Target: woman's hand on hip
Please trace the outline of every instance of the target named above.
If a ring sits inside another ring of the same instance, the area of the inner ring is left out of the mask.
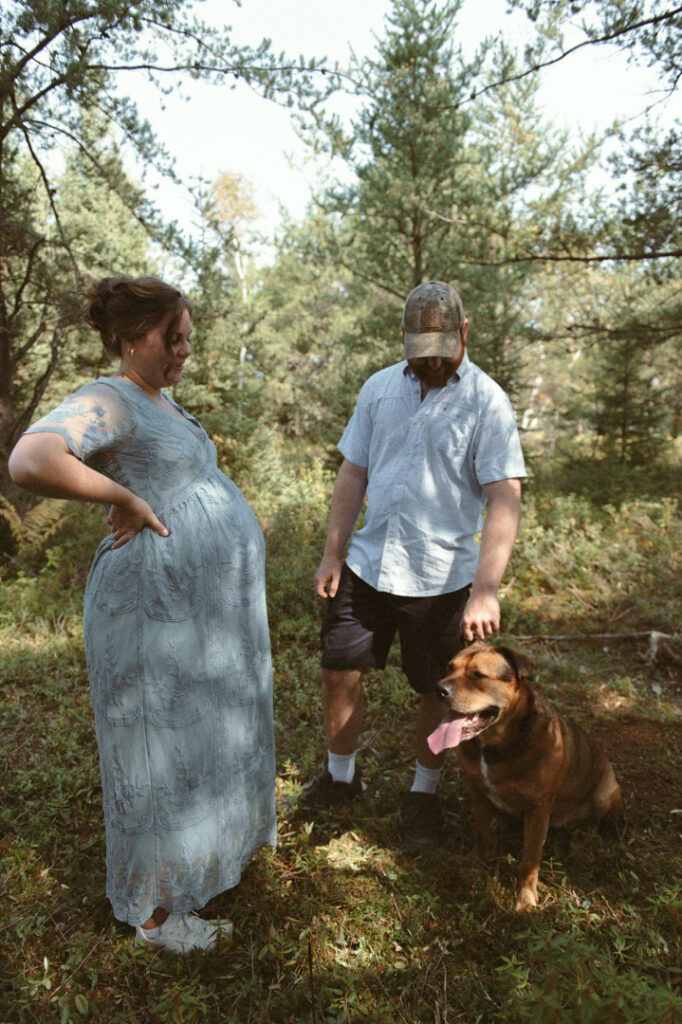
[[[163,537],[169,536],[169,531],[157,517],[148,503],[137,496],[132,496],[132,502],[125,504],[112,504],[107,519],[111,529],[114,541],[112,549],[120,548],[140,532],[147,526]]]

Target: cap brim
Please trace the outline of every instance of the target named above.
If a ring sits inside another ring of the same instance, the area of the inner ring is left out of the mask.
[[[404,341],[405,355],[406,359],[432,357],[453,358],[458,355],[460,343],[460,332],[454,332],[443,333],[438,332],[433,333],[405,334]]]

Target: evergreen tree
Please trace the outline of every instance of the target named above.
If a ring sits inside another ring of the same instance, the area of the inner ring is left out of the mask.
[[[537,341],[549,341],[547,308],[555,282],[533,253],[564,229],[568,220],[575,222],[574,210],[587,209],[586,172],[594,163],[599,148],[594,137],[572,148],[566,133],[550,130],[537,111],[538,83],[534,79],[516,79],[517,58],[501,37],[489,42],[489,63],[482,83],[506,79],[502,85],[482,95],[472,107],[472,126],[468,136],[470,150],[475,152],[480,172],[472,201],[457,229],[457,240],[462,262],[460,277],[471,315],[472,340],[478,361],[507,391],[518,392],[524,381],[526,391],[537,382]]]
[[[358,386],[357,374],[366,375],[366,362],[362,357],[349,360],[349,351],[366,311],[352,285],[350,271],[329,261],[326,249],[327,221],[322,213],[313,211],[302,225],[285,222],[277,238],[277,255],[273,265],[262,272],[254,302],[262,314],[254,335],[257,362],[264,375],[265,386],[261,413],[285,438],[301,438],[308,444],[335,446],[354,405]]]
[[[134,212],[142,198],[142,189],[126,174],[119,148],[111,131],[96,111],[84,111],[81,120],[82,146],[69,148],[64,154],[64,170],[55,183],[55,199],[59,204],[64,256],[68,252],[71,264],[69,275],[65,278],[78,293],[80,282],[115,273],[138,275],[157,273],[157,266],[148,234]],[[43,401],[52,404],[98,373],[111,371],[111,357],[105,353],[96,333],[84,323],[78,322],[69,327],[67,340]],[[106,169],[106,181],[93,167],[87,153],[99,152],[99,167]],[[117,190],[108,186],[111,179],[120,182]]]
[[[362,105],[344,149],[335,121],[327,133],[329,147],[342,152],[355,176],[349,185],[328,190],[321,202],[337,221],[330,258],[350,270],[355,282],[351,293],[371,302],[371,313],[358,327],[377,358],[374,368],[400,356],[399,329],[402,302],[409,289],[429,277],[447,280],[460,290],[471,325],[471,347],[474,358],[512,393],[521,387],[530,342],[545,335],[538,286],[544,267],[533,255],[538,244],[561,231],[569,219],[567,210],[584,199],[584,173],[595,156],[594,139],[572,153],[564,136],[549,131],[536,112],[536,83],[526,80],[510,81],[503,87],[486,91],[486,83],[513,76],[517,60],[501,40],[488,39],[469,64],[451,40],[457,37],[458,1],[439,4],[431,0],[394,0],[375,58],[364,60],[353,74],[362,81]],[[478,88],[482,96],[474,104],[469,101]]]
[[[448,218],[467,205],[475,191],[476,165],[464,142],[470,119],[460,110],[471,68],[466,65],[461,50],[452,44],[460,0],[450,0],[438,6],[431,0],[395,0],[386,20],[386,34],[378,41],[376,56],[366,59],[350,73],[359,82],[358,93],[364,103],[344,145],[344,155],[356,178],[350,185],[329,190],[322,205],[341,219],[337,257],[357,276],[399,299],[423,280],[436,277],[448,280],[455,277],[459,268],[456,249],[447,244],[454,232]],[[331,146],[339,149],[338,135],[331,135]]]
[[[678,89],[682,68],[682,8],[662,0],[591,0],[577,3],[570,0],[510,0],[512,6],[524,8],[538,28],[536,48],[527,54],[532,65],[525,74],[533,74],[544,64],[567,58],[576,48],[607,44],[620,47],[631,64],[650,66],[659,76],[660,88],[641,123],[633,129],[619,131],[620,148],[610,157],[616,194],[611,227],[600,223],[598,241],[609,243],[610,253],[620,259],[668,261],[682,256],[680,229],[682,210],[682,192],[679,173],[682,166],[682,133],[679,119],[665,129],[652,118],[661,95],[671,95]],[[569,47],[564,42],[568,26],[582,34],[582,41]]]
[[[586,372],[586,392],[590,402],[588,416],[598,436],[598,451],[623,463],[641,465],[655,461],[666,449],[666,439],[675,428],[675,408],[679,409],[680,361],[674,359],[674,349],[641,326],[655,317],[655,307],[665,303],[670,286],[657,286],[633,266],[612,273],[608,286],[594,301],[590,313],[593,324],[592,342],[587,349]]]
[[[626,338],[614,337],[603,342],[595,352],[594,398],[595,408],[592,416],[593,424],[600,441],[599,447],[603,453],[624,463],[643,465],[660,455],[665,436],[663,427],[667,412],[661,402],[661,389],[651,362],[651,356],[635,333]]]
[[[221,173],[208,191],[195,197],[201,233],[194,262],[194,280],[191,290],[193,324],[192,347],[192,373],[185,377],[178,389],[178,395],[186,406],[198,415],[209,432],[218,439],[249,433],[253,428],[253,384],[251,342],[254,326],[251,295],[255,273],[251,259],[252,225],[258,214],[251,185],[240,176],[225,171]]]
[[[679,395],[682,375],[679,347],[682,334],[682,297],[677,286],[682,258],[682,189],[679,182],[682,165],[682,132],[679,120],[664,127],[657,123],[655,105],[637,125],[618,131],[619,148],[608,159],[613,183],[610,196],[572,250],[574,258],[604,263],[601,290],[611,303],[600,302],[587,329],[586,341],[595,352],[591,370],[597,374],[593,420],[605,446],[612,445],[619,457],[629,462],[650,458],[664,450],[666,435],[678,436],[681,426]],[[524,8],[538,27],[538,45],[529,59],[529,75],[541,65],[568,56],[576,46],[618,45],[633,65],[647,65],[658,73],[661,93],[670,95],[678,89],[682,67],[682,9],[664,0],[592,0],[578,3],[561,0],[512,0],[512,6]],[[548,259],[564,259],[572,247],[570,235],[549,240]],[[564,40],[568,25],[582,33],[580,42],[569,47]]]

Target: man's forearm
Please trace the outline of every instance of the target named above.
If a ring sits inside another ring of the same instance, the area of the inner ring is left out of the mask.
[[[519,480],[512,479],[489,484],[485,491],[488,495],[488,509],[482,533],[479,561],[472,587],[472,594],[484,591],[497,592],[509,561],[519,525],[521,504],[521,485]]]
[[[358,518],[363,502],[367,484],[367,471],[345,461],[341,466],[332,497],[328,530],[324,553],[325,557],[341,559],[345,544]]]
[[[469,599],[463,613],[461,627],[464,640],[469,643],[492,635],[500,629],[500,608],[497,592],[509,560],[519,524],[521,488],[519,480],[512,479],[494,482],[483,487],[489,504],[482,534],[480,556]]]

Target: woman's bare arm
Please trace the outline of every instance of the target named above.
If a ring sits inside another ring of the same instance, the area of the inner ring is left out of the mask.
[[[48,432],[22,435],[9,457],[9,473],[16,484],[32,493],[43,496],[96,502],[111,506],[109,520],[114,536],[114,548],[121,546],[147,525],[162,536],[168,536],[168,531],[156,516],[149,505],[131,491],[83,463],[71,452],[63,438],[59,434]]]

